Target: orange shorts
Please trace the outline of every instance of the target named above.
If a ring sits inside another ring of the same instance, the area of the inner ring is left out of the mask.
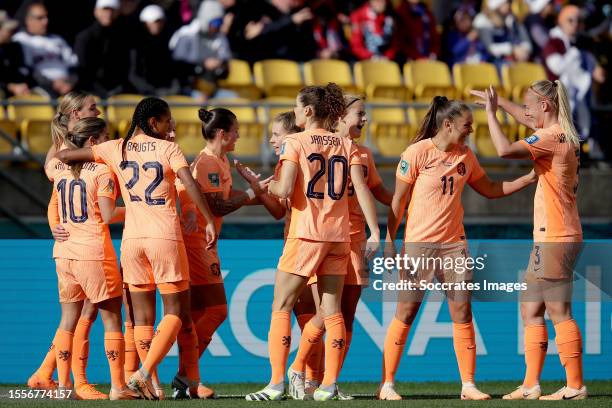
[[[350,246],[350,252],[347,269],[347,273],[343,284],[348,285],[367,286],[369,281],[369,273],[367,264],[365,260],[365,249],[366,241],[351,241]],[[308,282],[309,285],[317,283],[317,276],[313,275]]]
[[[572,280],[574,267],[582,250],[583,242],[579,241],[577,242],[542,242],[534,243],[525,277],[526,282],[532,282],[540,280]]]
[[[189,270],[184,242],[180,241],[152,238],[144,239],[128,239],[122,241],[121,250],[121,264],[123,268],[124,276],[124,282],[134,285],[155,284],[184,281],[189,279]]]
[[[216,244],[212,249],[208,250],[203,247],[191,247],[187,246],[186,249],[189,266],[190,281],[193,286],[223,283],[223,279],[220,268],[220,261]]]
[[[105,260],[85,261],[60,258],[56,258],[56,270],[58,277],[58,286],[60,303],[71,303],[81,301],[86,298],[95,304],[122,295],[122,281],[119,272],[116,259]]]
[[[306,277],[310,277],[314,275],[346,275],[350,252],[350,244],[347,242],[319,242],[295,238],[286,240],[282,254],[278,264],[278,270]]]

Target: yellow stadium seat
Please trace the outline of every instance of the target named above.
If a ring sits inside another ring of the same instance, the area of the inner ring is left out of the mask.
[[[265,94],[269,97],[285,97],[294,98],[303,86],[300,70],[296,62],[288,60],[271,59],[256,62],[254,66],[255,84],[260,88],[264,90]]]
[[[50,121],[31,120],[22,125],[22,140],[26,141],[28,149],[32,154],[41,155],[46,155],[52,144],[51,131],[51,125]]]
[[[14,121],[7,119],[0,119],[0,131],[2,134],[0,137],[0,154],[4,155],[12,153],[13,149],[13,144],[8,140],[17,141],[17,129]],[[2,136],[6,136],[8,138],[2,137]]]
[[[198,154],[205,146],[205,141],[202,135],[201,129],[201,125],[192,123],[177,123],[176,128],[176,142],[185,156],[192,157]]]
[[[473,123],[474,131],[473,138],[477,154],[484,157],[498,157],[496,149],[491,139],[490,132],[487,119],[487,115],[484,109],[475,109],[473,111],[474,125]],[[497,117],[501,125],[502,131],[512,143],[514,141],[514,137],[511,126],[505,119],[504,113],[498,110]]]
[[[420,108],[409,108],[407,112],[410,123],[413,124],[418,130],[418,128],[425,117],[429,109],[428,107],[424,107]]]
[[[182,95],[172,95],[164,97],[164,98],[168,103],[170,107],[172,116],[176,122],[200,123],[200,120],[198,114],[199,107],[200,104],[198,100],[188,96]]]
[[[524,93],[534,82],[546,79],[546,74],[542,65],[533,63],[515,63],[513,64],[507,64],[502,67],[502,77],[506,94],[511,97],[512,100],[518,103],[521,103]]]
[[[380,60],[370,60],[368,61],[359,61],[354,65],[355,80],[357,87],[364,90],[368,99],[383,98],[401,100],[409,100],[412,96],[410,90],[404,86],[401,73],[399,67],[395,62]]]
[[[120,94],[112,96],[107,99],[107,118],[113,125],[115,129],[117,129],[119,137],[125,137],[131,124],[132,117],[136,106],[144,97],[144,96],[136,94]]]
[[[370,136],[380,155],[387,157],[398,157],[408,145],[413,138],[415,133],[415,128],[407,119],[405,110],[401,107],[392,106],[397,100],[383,100],[377,99],[376,102],[385,102],[390,106],[375,106],[371,108],[370,117]]]
[[[443,95],[450,99],[455,98],[456,90],[453,85],[449,68],[445,63],[437,61],[420,60],[418,61],[409,62],[404,65],[404,76],[407,87],[413,90],[416,101],[423,102],[430,102],[435,95]]]
[[[493,64],[487,63],[480,63],[476,64],[455,64],[453,67],[453,71],[454,81],[460,96],[467,100],[474,100],[475,98],[470,95],[470,90],[479,89],[477,90],[488,88],[491,84],[495,87],[498,93],[503,96],[504,94],[496,68]]]
[[[253,100],[259,99],[261,96],[261,90],[255,85],[249,64],[245,61],[237,59],[232,59],[229,63],[229,74],[227,78],[219,82],[219,86],[224,89],[228,89],[234,91],[241,97]]]
[[[330,59],[328,60],[320,59],[322,60],[314,60],[304,63],[304,69],[305,85],[325,85],[330,82],[333,82],[340,86],[347,93],[356,93],[357,89],[354,83],[350,66],[346,61]]]

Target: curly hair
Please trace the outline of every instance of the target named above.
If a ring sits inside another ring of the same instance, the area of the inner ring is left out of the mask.
[[[314,113],[314,119],[318,122],[327,130],[333,132],[340,118],[344,116],[346,109],[346,105],[343,92],[341,87],[334,83],[329,83],[325,86],[309,86],[302,89],[299,93],[299,99],[303,106],[312,106]]]

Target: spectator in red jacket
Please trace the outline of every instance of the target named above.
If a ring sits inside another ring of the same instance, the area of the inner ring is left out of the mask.
[[[427,5],[419,0],[403,0],[398,6],[396,11],[398,24],[397,37],[399,50],[402,59],[416,60],[419,59],[437,59],[440,55],[440,37],[436,27],[436,19]]]
[[[393,39],[395,24],[391,9],[387,0],[370,0],[350,15],[352,31],[350,41],[351,49],[356,58],[360,60],[375,58],[394,59],[396,55],[397,51],[396,45]]]

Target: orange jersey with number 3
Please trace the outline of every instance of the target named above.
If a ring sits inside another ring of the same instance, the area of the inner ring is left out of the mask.
[[[113,140],[97,145],[92,146],[92,151],[97,162],[104,162],[110,167],[117,177],[126,208],[125,228],[123,234],[123,239],[140,238],[155,238],[183,241],[178,215],[176,208],[176,195],[175,180],[178,170],[188,165],[182,152],[176,143],[154,138],[143,134],[138,134],[127,141],[125,161],[122,156],[123,139]]]
[[[472,151],[466,146],[457,145],[452,150],[445,152],[438,149],[431,139],[425,139],[409,146],[402,154],[396,173],[397,178],[413,185],[407,216],[405,231],[405,242],[446,243],[460,242],[466,240],[463,224],[463,217],[464,211],[461,201],[461,197],[465,184],[474,182],[484,176],[484,172]]]
[[[544,129],[538,129],[535,134],[520,141],[529,151],[534,161],[536,173],[539,177],[534,200],[534,240],[538,242],[570,240],[571,241],[582,240],[582,232],[576,200],[578,181],[579,157],[579,148],[568,141],[561,126],[557,124]]]
[[[348,176],[350,172],[350,165],[361,165],[358,151],[351,141],[322,129],[316,129],[286,136],[281,149],[280,162],[290,161],[296,163],[298,170],[293,193],[291,197],[291,222],[287,238],[297,238],[323,242],[349,242]]]
[[[98,204],[98,197],[107,197],[113,200],[117,198],[116,182],[112,172],[105,164],[89,162],[83,164],[79,179],[75,180],[69,166],[53,158],[46,166],[47,175],[54,183],[53,187],[58,204],[60,223],[70,235],[69,239],[63,242],[54,242],[53,258],[57,258],[88,261],[101,260],[115,260],[116,256],[112,244],[108,226],[103,222]]]

